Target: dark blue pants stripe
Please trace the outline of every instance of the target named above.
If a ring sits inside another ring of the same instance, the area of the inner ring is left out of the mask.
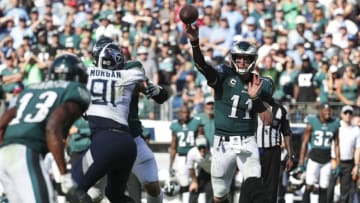
[[[32,151],[31,149],[27,148],[26,152],[27,166],[28,164],[29,173],[31,177],[31,180],[33,188],[35,194],[34,195],[37,203],[48,203],[49,201],[49,196],[45,179],[42,172],[40,164],[39,155],[38,153]]]

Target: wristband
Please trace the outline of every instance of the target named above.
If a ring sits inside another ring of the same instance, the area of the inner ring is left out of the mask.
[[[261,113],[267,110],[267,109],[260,98],[258,97],[254,97],[256,98],[250,98],[252,99],[253,107],[254,111],[257,113]]]

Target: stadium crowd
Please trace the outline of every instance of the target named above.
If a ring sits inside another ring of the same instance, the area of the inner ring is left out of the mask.
[[[318,104],[329,103],[335,118],[348,111],[343,111],[343,106],[347,105],[351,107],[352,121],[353,125],[360,125],[360,87],[360,4],[355,0],[281,0],[277,1],[265,0],[95,0],[38,0],[34,1],[4,0],[0,3],[0,38],[1,114],[13,105],[19,93],[30,84],[43,82],[50,66],[57,55],[69,52],[78,55],[86,66],[92,66],[94,60],[92,55],[93,45],[102,35],[112,38],[121,48],[127,60],[137,60],[141,62],[149,79],[166,90],[171,97],[162,106],[142,95],[139,96],[139,115],[141,119],[172,120],[177,118],[182,107],[187,106],[191,111],[191,115],[206,113],[206,108],[214,93],[208,85],[205,77],[195,68],[192,56],[193,51],[185,31],[185,25],[179,20],[179,10],[189,2],[198,8],[199,17],[196,23],[199,27],[199,44],[206,61],[214,67],[223,63],[230,65],[229,53],[234,43],[244,41],[256,45],[258,49],[256,67],[261,76],[271,77],[275,89],[273,97],[287,107],[290,119],[294,123],[303,123],[306,115],[319,112]]]
[[[271,77],[275,83],[275,98],[288,103],[290,107],[300,105],[296,108],[290,108],[296,122],[304,118],[295,115],[313,110],[311,103],[328,101],[337,106],[345,104],[359,106],[358,80],[360,59],[359,46],[359,4],[352,0],[322,1],[311,0],[305,1],[271,1],[257,0],[253,1],[233,0],[222,1],[218,0],[173,1],[169,0],[159,1],[88,1],[84,0],[54,1],[39,0],[31,3],[19,0],[3,0],[1,4],[1,23],[0,42],[1,50],[2,99],[8,103],[25,86],[32,83],[42,81],[49,65],[56,55],[65,51],[77,53],[87,65],[93,64],[90,52],[95,41],[102,35],[113,38],[131,58],[143,62],[146,72],[154,82],[168,89],[172,96],[167,105],[160,107],[143,98],[141,113],[142,118],[169,120],[175,117],[178,110],[182,103],[186,103],[196,112],[200,112],[204,104],[204,98],[212,93],[204,79],[196,70],[191,59],[191,49],[184,31],[184,26],[178,16],[180,8],[187,3],[192,3],[198,8],[199,16],[197,23],[200,28],[201,47],[208,62],[215,64],[228,61],[228,54],[233,41],[246,40],[259,46],[259,56],[257,62],[257,68],[262,75]]]

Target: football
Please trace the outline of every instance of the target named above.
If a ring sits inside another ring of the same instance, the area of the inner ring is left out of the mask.
[[[180,11],[179,16],[181,20],[184,24],[191,24],[197,20],[198,18],[198,12],[196,7],[192,5],[188,4],[187,4],[183,6]]]

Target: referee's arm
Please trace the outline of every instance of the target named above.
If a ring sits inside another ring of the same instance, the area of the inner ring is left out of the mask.
[[[287,113],[285,109],[283,109],[285,119],[283,121],[281,131],[283,135],[285,148],[286,148],[288,156],[286,164],[286,170],[289,171],[293,168],[294,165],[292,145],[291,140],[291,135],[292,135],[289,121],[287,118]]]

